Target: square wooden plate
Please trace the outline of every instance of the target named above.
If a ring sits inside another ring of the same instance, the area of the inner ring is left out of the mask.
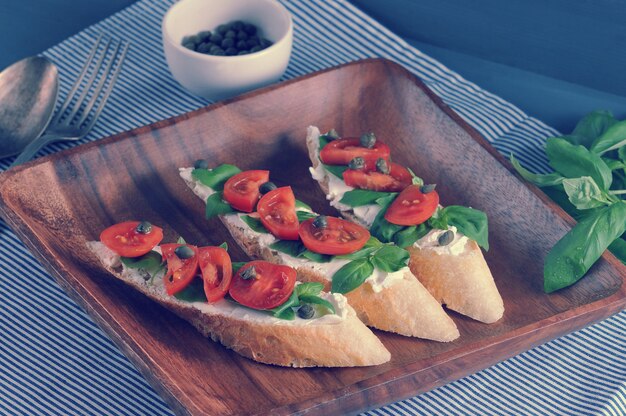
[[[266,88],[237,98],[28,163],[0,175],[0,211],[4,218],[65,289],[91,314],[178,414],[332,414],[356,412],[415,395],[488,366],[551,339],[618,312],[626,305],[625,268],[607,253],[577,285],[548,296],[541,291],[542,264],[548,250],[574,222],[536,188],[521,182],[507,162],[479,135],[414,76],[400,66],[380,58],[355,62]],[[353,135],[372,130],[389,144],[397,161],[411,168],[429,183],[436,183],[444,204],[465,204],[488,212],[491,250],[485,255],[504,300],[506,313],[500,322],[488,326],[452,313],[462,335],[457,341],[445,344],[376,332],[393,356],[388,364],[367,368],[327,369],[289,369],[257,364],[203,337],[184,321],[107,275],[85,248],[85,241],[97,239],[100,231],[113,223],[130,219],[145,219],[165,227],[167,242],[181,235],[188,241],[204,246],[228,241],[234,260],[245,258],[219,222],[204,220],[204,203],[195,197],[178,176],[177,168],[191,165],[195,159],[206,158],[212,164],[233,163],[242,168],[269,168],[276,183],[293,185],[297,197],[311,204],[318,212],[333,213],[308,172],[309,163],[305,149],[306,127],[311,124]]]

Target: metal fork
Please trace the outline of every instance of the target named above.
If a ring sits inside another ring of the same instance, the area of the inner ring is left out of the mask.
[[[104,40],[103,35],[100,35],[91,51],[89,56],[79,76],[72,87],[61,107],[55,115],[44,134],[29,144],[13,163],[11,167],[21,164],[32,158],[43,147],[53,142],[60,141],[71,141],[80,140],[88,134],[97,121],[112,91],[124,61],[130,43],[120,41],[113,47],[113,39]],[[109,83],[104,87],[108,78]],[[97,52],[102,48],[102,53]]]

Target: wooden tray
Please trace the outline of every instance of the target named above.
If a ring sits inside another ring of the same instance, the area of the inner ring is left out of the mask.
[[[551,246],[570,228],[574,221],[533,186],[521,182],[504,159],[491,146],[408,71],[389,61],[377,59],[355,62],[290,81],[199,110],[31,162],[0,175],[0,211],[8,223],[62,285],[106,331],[178,414],[334,414],[356,412],[415,395],[476,371],[556,337],[616,313],[626,305],[625,269],[612,255],[606,254],[582,281],[570,288],[548,296],[541,291],[543,259]],[[255,363],[202,337],[191,326],[104,273],[83,246],[85,241],[96,239],[104,227],[126,219],[145,219],[166,227],[166,239],[174,239],[179,232],[188,241],[202,245],[229,242],[234,260],[245,258],[218,221],[204,220],[204,204],[189,191],[178,176],[177,167],[191,165],[196,158],[207,158],[214,164],[229,162],[244,168],[269,168],[276,183],[293,185],[296,195],[320,212],[333,213],[307,171],[309,165],[304,140],[307,126],[311,124],[352,135],[371,130],[389,143],[398,162],[411,167],[429,183],[437,183],[444,204],[465,204],[488,212],[491,250],[485,255],[505,302],[506,311],[502,321],[489,326],[452,313],[462,335],[455,343],[443,344],[376,332],[392,354],[391,363],[369,368],[335,369],[286,369]]]

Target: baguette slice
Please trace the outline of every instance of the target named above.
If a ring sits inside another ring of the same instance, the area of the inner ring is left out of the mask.
[[[492,323],[497,321],[503,316],[504,310],[503,302],[481,250],[474,241],[469,240],[461,254],[455,254],[429,247],[420,246],[420,240],[414,246],[407,248],[411,255],[409,266],[412,272],[434,297],[438,301],[450,309],[485,323]],[[311,172],[313,179],[316,180],[332,206],[336,208],[345,218],[369,228],[380,208],[373,206],[354,209],[339,202],[344,193],[352,189],[343,182],[322,168],[318,153],[320,130],[311,125],[307,130],[306,144],[312,165]]]
[[[108,272],[189,322],[203,334],[244,356],[263,363],[292,367],[336,367],[369,366],[381,364],[390,361],[390,353],[379,340],[357,317],[353,309],[342,296],[322,294],[328,300],[334,304],[337,310],[337,315],[328,315],[310,320],[285,321],[261,312],[252,310],[224,300],[211,304],[203,302],[184,302],[166,294],[162,281],[162,275],[153,277],[153,284],[148,284],[141,274],[134,270],[122,266],[117,255],[99,242],[88,242],[88,246]]]
[[[459,332],[453,321],[444,311],[438,301],[433,298],[407,267],[399,272],[393,279],[376,286],[368,281],[345,295],[350,305],[355,309],[358,316],[367,326],[403,335],[445,342],[452,341],[459,337]],[[277,240],[270,234],[261,234],[255,232],[239,218],[239,214],[220,216],[221,221],[248,256],[294,267],[298,274],[298,280],[306,282],[313,281],[324,284],[326,290],[330,290],[332,274],[325,265],[295,258],[271,249],[269,245]],[[180,172],[181,176],[198,197],[205,201],[212,190],[193,179],[188,168],[181,168]],[[340,266],[335,266],[335,270]]]

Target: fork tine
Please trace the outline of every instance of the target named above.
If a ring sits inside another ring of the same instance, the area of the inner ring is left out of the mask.
[[[84,102],[88,94],[95,82],[104,64],[104,60],[109,52],[109,49],[112,43],[112,39],[108,39],[105,46],[104,50],[97,59],[97,61],[94,66],[93,70],[89,76],[80,95],[76,100],[65,120],[65,125],[69,126],[71,121],[77,114]]]
[[[124,62],[126,54],[129,48],[129,43],[125,43],[123,48],[119,56],[118,63],[117,67],[113,71],[110,80],[109,84],[103,94],[100,102],[94,113],[92,118],[85,128],[81,130],[87,132],[91,130],[91,129],[97,121],[103,108],[107,101],[113,89]]]
[[[83,110],[81,115],[79,119],[75,122],[75,126],[79,128],[89,115],[89,113],[93,107],[100,95],[100,93],[107,79],[112,71],[112,65],[116,62],[118,53],[120,48],[121,42],[116,44],[116,46],[110,59],[106,66],[96,87],[93,92],[91,97],[89,101]]]
[[[78,78],[77,78],[59,110],[56,114],[50,125],[54,125],[58,123],[58,122],[69,105],[82,82],[90,66],[91,62],[99,48],[101,42],[103,38],[103,34],[100,34],[86,61]]]

